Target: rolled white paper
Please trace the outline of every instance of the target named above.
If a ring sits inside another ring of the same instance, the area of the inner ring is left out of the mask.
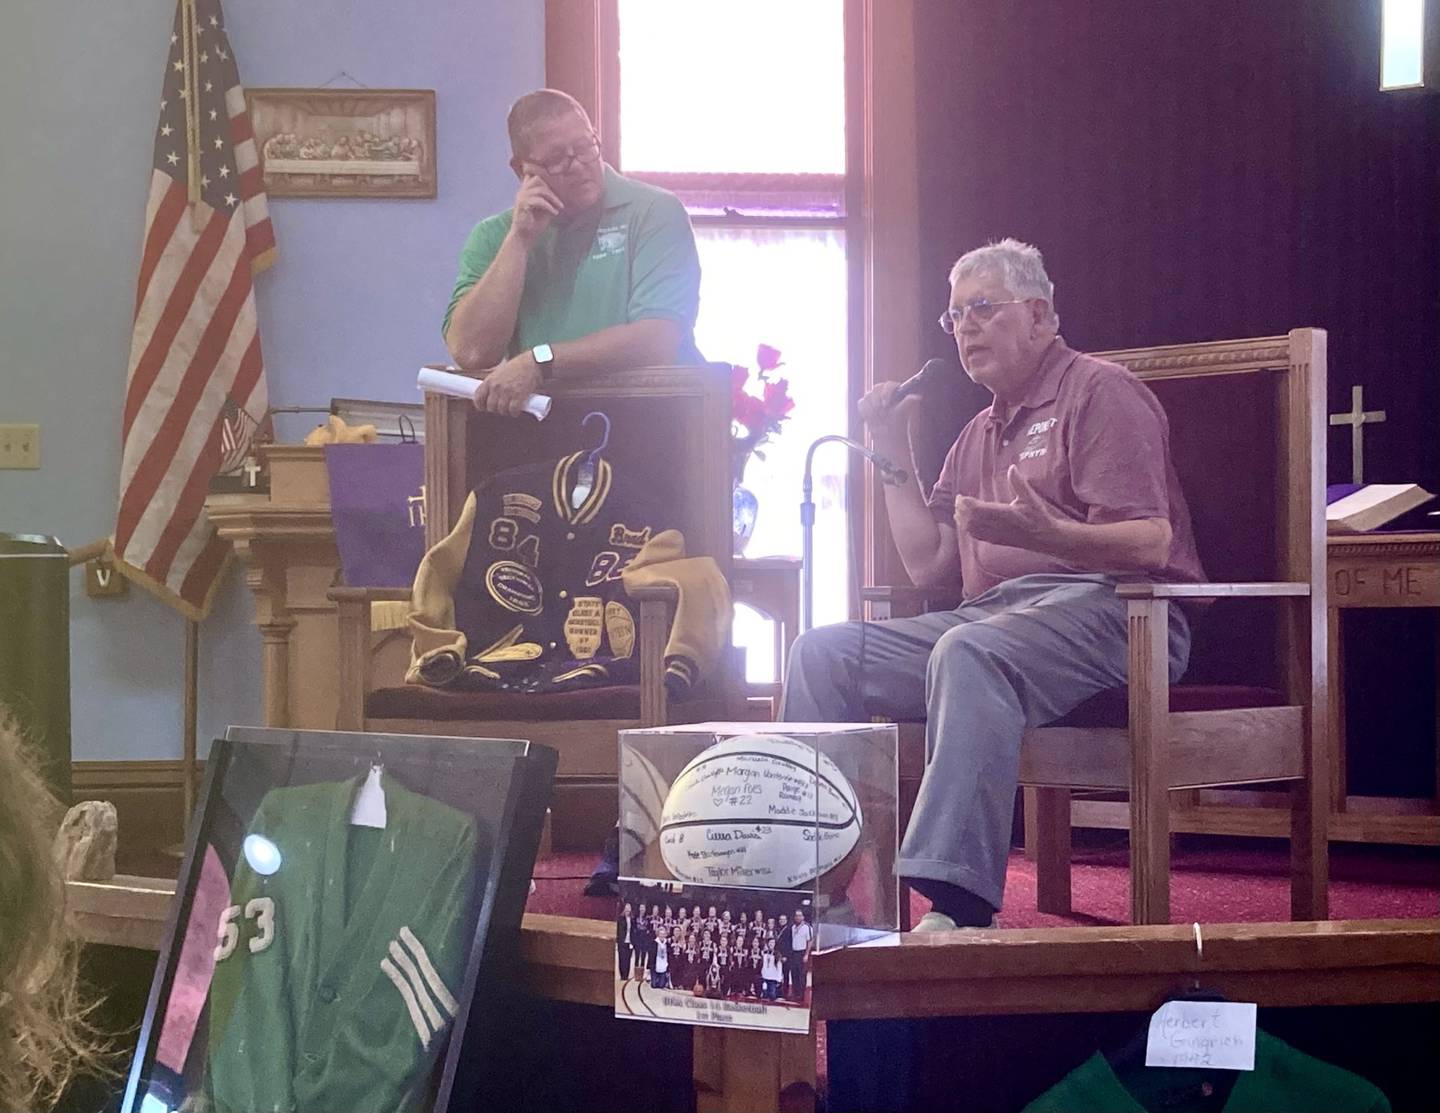
[[[421,390],[459,398],[473,399],[480,380],[464,375],[429,367],[421,367],[417,379],[417,387]],[[552,398],[541,394],[531,394],[526,401],[524,411],[539,420],[543,420],[549,413],[552,405]]]

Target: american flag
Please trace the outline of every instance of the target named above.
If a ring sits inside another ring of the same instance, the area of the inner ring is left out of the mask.
[[[218,0],[178,0],[160,102],[125,397],[119,506],[112,546],[120,569],[195,620],[205,615],[229,557],[229,545],[218,538],[203,512],[203,501],[221,458],[223,417],[237,406],[252,415],[264,415],[268,405],[251,277],[273,261],[275,247],[248,110]]]

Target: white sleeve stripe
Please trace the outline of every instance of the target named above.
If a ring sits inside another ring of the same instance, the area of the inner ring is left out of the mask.
[[[395,941],[391,941],[388,948],[390,956],[405,974],[415,992],[416,998],[430,1024],[431,1028],[437,1033],[442,1030],[446,1022],[427,991],[421,976],[408,954]]]
[[[400,938],[409,948],[435,997],[453,1018],[458,1012],[458,1003],[446,986],[431,961],[422,943],[407,926],[402,926],[399,934]]]
[[[387,957],[380,962],[381,969],[393,983],[402,996],[411,1020],[424,1049],[428,1050],[431,1033],[411,987]]]

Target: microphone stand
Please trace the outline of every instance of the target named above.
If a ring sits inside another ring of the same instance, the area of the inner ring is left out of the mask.
[[[800,508],[800,519],[802,527],[802,583],[800,628],[803,633],[813,627],[813,532],[815,516],[813,497],[812,465],[814,455],[819,446],[828,442],[839,442],[871,462],[883,476],[902,482],[908,479],[908,474],[879,453],[849,438],[835,434],[820,436],[811,443],[806,452],[802,482],[802,500]]]

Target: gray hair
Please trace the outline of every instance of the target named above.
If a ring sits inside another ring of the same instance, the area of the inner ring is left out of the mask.
[[[523,95],[513,103],[507,114],[507,128],[513,156],[520,158],[528,137],[526,133],[535,125],[543,121],[573,112],[590,124],[589,116],[579,101],[569,94],[556,89],[545,88]]]
[[[981,275],[1001,281],[1014,297],[1043,299],[1050,307],[1051,315],[1057,326],[1059,319],[1054,307],[1054,287],[1045,269],[1041,251],[1032,245],[1008,237],[968,251],[956,261],[948,275],[951,287],[961,279]]]

